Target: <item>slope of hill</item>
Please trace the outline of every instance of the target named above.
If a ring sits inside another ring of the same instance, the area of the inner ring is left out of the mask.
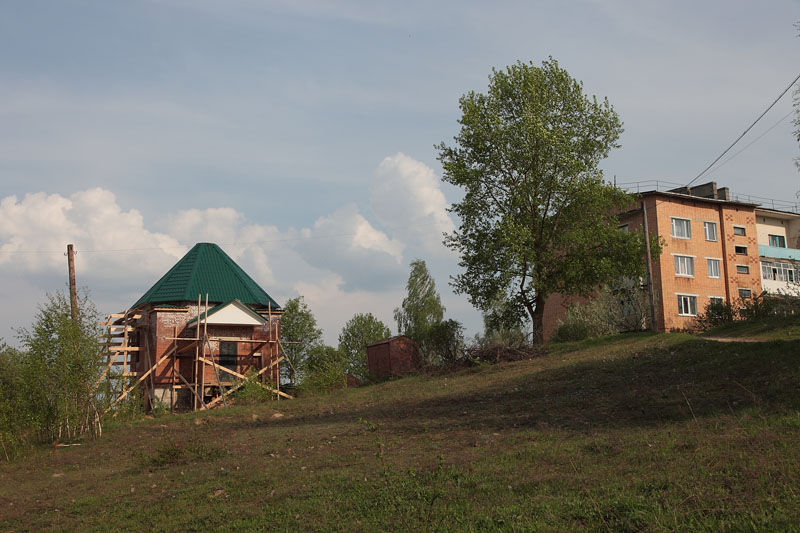
[[[800,393],[800,340],[779,340],[757,343],[720,343],[682,334],[641,334],[551,347],[550,354],[533,360],[475,367],[445,376],[417,376],[319,397],[147,420],[114,428],[98,441],[56,451],[40,450],[23,460],[0,464],[0,530],[251,530],[543,530],[663,531],[681,528],[717,530],[800,530]]]

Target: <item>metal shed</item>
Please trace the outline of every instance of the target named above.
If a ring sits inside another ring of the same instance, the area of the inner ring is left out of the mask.
[[[417,343],[413,339],[403,336],[396,336],[380,340],[367,346],[368,364],[370,374],[378,379],[394,376],[400,376],[417,370],[420,366],[419,352]]]

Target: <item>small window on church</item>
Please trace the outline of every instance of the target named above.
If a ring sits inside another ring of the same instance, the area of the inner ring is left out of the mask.
[[[220,351],[219,362],[220,366],[224,367],[232,371],[238,372],[237,359],[237,342],[220,342]],[[233,381],[234,376],[222,371],[220,377],[221,381]]]

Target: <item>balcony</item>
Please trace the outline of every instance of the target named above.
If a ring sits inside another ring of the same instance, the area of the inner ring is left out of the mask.
[[[800,261],[800,250],[792,248],[775,247],[763,245],[758,245],[759,252],[759,256],[763,257]]]

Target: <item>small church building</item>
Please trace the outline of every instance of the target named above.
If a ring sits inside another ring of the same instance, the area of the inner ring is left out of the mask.
[[[185,409],[212,408],[226,403],[230,394],[243,385],[245,376],[272,392],[276,398],[290,397],[280,390],[281,336],[281,308],[247,273],[216,244],[199,242],[125,312],[110,315],[105,324],[108,328],[109,350],[109,366],[122,366],[121,375],[127,378],[126,384],[116,395],[115,404],[137,389],[142,392],[145,405],[151,407],[159,402],[172,408]]]

